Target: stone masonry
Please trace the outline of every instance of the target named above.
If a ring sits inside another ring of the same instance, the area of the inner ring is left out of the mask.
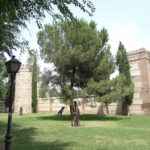
[[[18,73],[17,72],[16,80],[16,84],[15,97],[14,108],[14,112],[19,113],[21,108],[22,108],[23,113],[31,113],[32,109],[31,110],[32,100],[32,75],[31,66],[29,65],[22,65]]]
[[[150,114],[150,52],[145,50],[144,48],[132,52],[128,54],[128,56],[131,68],[131,74],[134,85],[134,96],[133,103],[130,109],[130,113],[133,114]]]

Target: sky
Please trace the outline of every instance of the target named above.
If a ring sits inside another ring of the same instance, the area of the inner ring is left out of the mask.
[[[150,51],[150,10],[149,8],[150,4],[150,0],[93,0],[96,9],[95,12],[92,17],[90,17],[76,8],[71,8],[71,9],[75,16],[80,17],[78,18],[83,18],[88,21],[92,20],[96,22],[98,30],[100,30],[104,27],[108,30],[109,38],[109,43],[111,46],[111,50],[113,55],[115,55],[118,47],[119,41],[122,41],[125,46],[127,51],[130,52],[128,51],[136,50],[140,48],[145,48]],[[28,29],[22,29],[22,33],[21,34],[25,39],[29,41],[29,46],[33,49],[38,49],[37,40],[36,36],[38,31],[39,31],[38,26],[37,28],[36,23],[31,20],[28,24]],[[46,18],[42,20],[42,24],[47,24],[52,22],[52,19],[47,15],[46,14]],[[26,55],[22,55],[24,56],[19,56],[19,57],[23,62],[24,63],[26,59]]]

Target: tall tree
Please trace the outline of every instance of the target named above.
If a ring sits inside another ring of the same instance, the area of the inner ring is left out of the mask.
[[[94,94],[96,97],[97,101],[102,102],[104,102],[107,112],[108,113],[109,113],[108,106],[108,104],[114,101],[115,101],[115,97],[114,82],[113,80],[110,80],[110,76],[114,71],[115,66],[113,58],[110,51],[110,48],[107,43],[108,39],[107,31],[103,29],[102,36],[105,42],[103,43],[105,43],[103,51],[100,54],[99,61],[97,66],[94,71],[93,77],[89,80],[87,90],[89,94]]]
[[[46,25],[43,31],[38,33],[38,42],[41,48],[41,54],[45,61],[53,63],[55,66],[57,74],[54,81],[60,86],[62,94],[66,103],[70,104],[70,108],[73,105],[73,101],[75,94],[75,88],[83,89],[87,86],[88,80],[92,77],[95,72],[94,71],[97,67],[99,63],[101,53],[105,48],[105,43],[108,38],[103,36],[104,29],[100,32],[97,30],[95,22],[91,21],[90,24],[83,20],[77,20],[77,22],[71,22],[69,21],[61,22],[51,25]],[[71,108],[70,111],[72,112]]]
[[[119,76],[118,79],[117,79],[119,83],[118,84],[118,90],[120,94],[121,98],[120,96],[121,104],[121,114],[123,115],[127,115],[128,113],[128,109],[130,104],[131,105],[133,97],[134,90],[130,72],[130,67],[127,55],[126,50],[123,44],[120,41],[119,45],[116,58],[116,63],[118,67],[119,72]]]
[[[17,33],[19,33],[21,28],[20,29],[21,26],[25,27],[26,25],[26,21],[27,21],[32,18],[36,20],[37,24],[40,25],[40,19],[44,17],[45,17],[46,12],[55,18],[59,18],[63,17],[71,19],[73,18],[73,15],[69,8],[70,6],[74,6],[79,8],[90,15],[94,12],[94,7],[91,1],[87,0],[81,0],[83,1],[75,0],[1,0],[0,3],[0,51],[4,51],[11,55],[11,51],[12,49],[16,49],[17,47],[22,45],[17,38]],[[56,13],[59,12],[61,13]]]
[[[37,70],[37,58],[35,54],[34,59],[32,73],[32,112],[35,113],[37,112],[37,103],[38,99],[37,94],[37,73],[38,75]]]
[[[35,51],[34,50],[30,50],[29,53],[30,57],[28,59],[28,63],[32,65],[32,112],[35,113],[37,112],[37,100],[38,102],[37,92],[38,88],[37,90],[38,75],[39,70],[38,72],[39,68],[38,70],[37,59],[37,55]]]
[[[3,54],[0,53],[0,100],[2,100],[6,97],[7,89],[6,91],[7,87],[7,74],[5,65],[4,61],[5,63],[5,58]]]

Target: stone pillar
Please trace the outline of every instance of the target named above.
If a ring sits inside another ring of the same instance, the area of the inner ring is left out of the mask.
[[[16,80],[16,84],[15,97],[14,108],[14,112],[19,113],[21,108],[22,108],[23,114],[26,113],[31,113],[32,111],[32,73],[31,69],[32,69],[30,65],[22,65],[20,69],[19,73],[17,73]]]
[[[130,64],[130,69],[132,78],[134,85],[134,95],[133,102],[130,108],[130,113],[133,114],[149,114],[150,112],[150,52],[145,50],[146,49],[140,49],[129,53],[128,56],[128,57]]]

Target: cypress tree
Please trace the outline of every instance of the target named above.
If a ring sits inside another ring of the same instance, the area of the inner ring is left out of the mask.
[[[123,44],[120,41],[119,45],[116,58],[116,63],[118,67],[119,73],[118,82],[121,82],[117,85],[122,85],[117,89],[120,89],[121,101],[121,114],[123,115],[127,115],[128,113],[128,109],[129,105],[131,105],[133,97],[134,90],[133,89],[133,85],[130,72],[130,67],[128,59],[126,50]]]
[[[131,82],[130,67],[128,59],[126,50],[123,44],[120,42],[119,45],[117,55],[117,64],[120,75],[121,74],[125,75],[125,77],[126,77],[129,84],[131,83]]]
[[[37,59],[35,54],[33,57],[33,63],[32,78],[32,112],[35,113],[37,112]]]

